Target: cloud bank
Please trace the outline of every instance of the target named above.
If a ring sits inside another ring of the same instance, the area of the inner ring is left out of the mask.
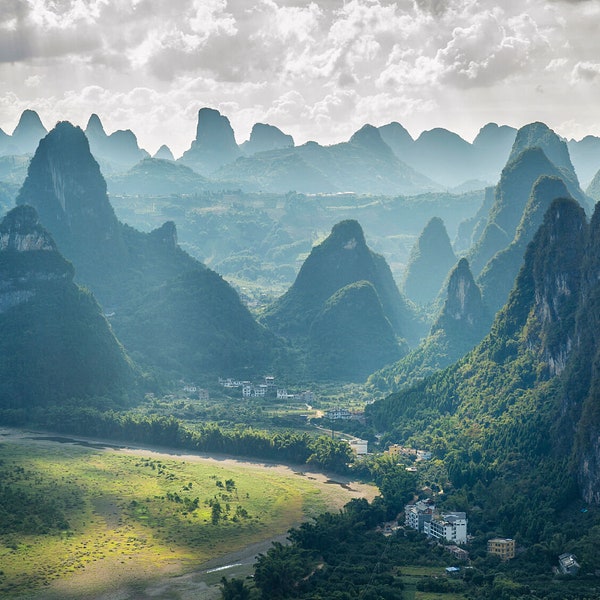
[[[294,135],[298,142],[313,138],[325,144],[344,140],[366,122],[379,125],[396,119],[414,134],[438,126],[449,128],[471,139],[488,120],[517,125],[541,119],[564,135],[575,137],[600,131],[594,100],[600,84],[600,3],[590,0],[507,0],[501,3],[482,0],[329,0],[318,2],[302,0],[180,0],[173,2],[149,0],[0,0],[0,126],[10,134],[23,108],[36,108],[48,128],[64,117],[84,126],[91,112],[98,112],[108,131],[130,127],[150,151],[167,142],[178,155],[191,143],[198,109],[205,105],[217,108],[230,117],[239,143],[247,138],[253,122],[269,122]]]

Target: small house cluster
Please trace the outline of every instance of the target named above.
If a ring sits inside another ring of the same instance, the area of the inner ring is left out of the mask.
[[[197,398],[202,401],[209,401],[209,391],[203,388],[198,387],[194,385],[185,384],[183,388],[183,392],[189,395],[197,395]]]
[[[401,446],[396,444],[391,444],[386,452],[388,455],[396,457],[403,456],[413,458],[418,461],[422,461],[429,460],[433,457],[431,451],[415,449]]]
[[[435,508],[435,504],[429,499],[425,499],[405,506],[405,524],[410,527],[419,531],[432,538],[445,541],[450,542],[456,545],[465,544],[467,541],[467,521],[466,513],[462,512],[455,512],[439,513]]]
[[[278,388],[276,384],[274,376],[265,376],[261,383],[257,383],[245,380],[243,381],[230,378],[219,378],[219,385],[227,389],[241,389],[242,398],[274,397],[281,400],[294,399],[309,405],[315,401],[315,395],[310,389],[297,394],[291,394],[284,388]]]
[[[324,413],[324,417],[330,420],[359,420],[364,419],[364,411],[352,411],[345,408],[337,407],[328,410]]]

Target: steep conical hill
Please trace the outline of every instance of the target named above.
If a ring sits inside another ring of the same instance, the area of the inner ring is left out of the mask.
[[[134,133],[130,130],[118,130],[108,135],[106,133],[98,115],[92,114],[87,124],[85,131],[92,153],[98,160],[102,160],[119,170],[130,167],[142,160],[150,156],[145,150],[139,148],[137,139]]]
[[[534,185],[513,241],[505,248],[492,257],[479,276],[478,281],[485,303],[493,314],[503,306],[507,299],[522,264],[527,244],[532,240],[553,200],[560,198],[570,198],[569,193],[562,179],[544,175],[539,178]]]
[[[537,147],[541,149],[548,158],[556,167],[564,169],[574,174],[574,168],[572,164],[566,142],[557,136],[556,133],[545,124],[540,122],[534,122],[520,128],[517,132],[508,162],[514,159],[526,149]]]
[[[30,154],[34,152],[40,140],[46,135],[47,131],[43,124],[37,112],[28,109],[23,112],[15,129],[13,132],[11,142],[21,153]]]
[[[113,316],[114,327],[124,344],[134,356],[142,356],[144,363],[171,374],[183,373],[193,377],[204,376],[208,373],[230,374],[237,377],[251,377],[269,368],[278,345],[274,338],[255,322],[248,310],[243,306],[236,292],[215,271],[200,267],[178,275],[146,293],[130,300],[123,310]]]
[[[256,123],[252,128],[250,139],[242,144],[240,148],[244,154],[249,155],[282,148],[294,147],[294,141],[292,136],[285,134],[278,128],[268,124]]]
[[[420,304],[427,304],[433,302],[439,293],[443,283],[450,269],[456,262],[456,257],[452,248],[450,240],[443,222],[440,218],[434,217],[426,225],[412,249],[406,269],[403,286],[403,290],[406,296],[413,301]]]
[[[228,118],[215,109],[201,108],[198,113],[196,136],[190,147],[179,160],[202,175],[207,176],[220,167],[233,161],[240,156],[241,152],[235,140],[234,133]]]
[[[397,390],[413,383],[456,362],[480,342],[489,329],[491,319],[483,303],[479,289],[470,271],[467,260],[462,258],[451,272],[448,281],[445,302],[427,337],[422,341],[420,345],[396,363],[372,375],[369,380],[370,384],[379,389]]]
[[[0,408],[27,408],[32,405],[74,398],[98,397],[106,394],[116,399],[132,388],[134,381],[134,368],[113,334],[98,305],[90,293],[79,288],[73,282],[73,267],[60,254],[50,235],[40,224],[35,210],[28,206],[19,206],[8,213],[0,224],[0,347]]]
[[[152,157],[155,159],[175,161],[174,156],[172,152],[168,146],[163,144],[160,147]]]
[[[468,254],[469,262],[474,275],[478,275],[489,260],[499,251],[506,247],[514,238],[517,227],[520,222],[534,184],[541,176],[545,175],[563,179],[563,175],[550,161],[539,147],[535,147],[526,149],[507,164],[496,187],[494,203],[490,210],[486,226],[480,239]]]
[[[392,150],[397,157],[401,160],[406,161],[406,156],[411,153],[414,141],[410,134],[402,125],[397,122],[392,122],[378,128],[380,134],[383,140]]]
[[[362,381],[371,373],[386,364],[396,361],[407,349],[399,347],[392,326],[385,316],[378,296],[372,284],[365,280],[348,285],[335,292],[326,302],[311,324],[309,336],[308,368],[311,378],[331,380]]]
[[[106,184],[97,163],[91,155],[88,142],[81,129],[66,122],[61,122],[41,141],[29,165],[28,174],[16,200],[17,204],[29,204],[35,207],[44,226],[49,229],[63,254],[72,259],[77,254],[76,264],[78,276],[84,279],[90,279],[90,270],[102,270],[106,275],[119,264],[123,250],[119,225],[106,193]],[[106,262],[98,261],[99,254],[104,256]]]
[[[526,125],[518,130],[508,162],[514,160],[524,151],[529,148],[540,148],[546,156],[558,170],[561,177],[569,190],[569,195],[574,198],[587,210],[591,212],[593,207],[581,189],[578,179],[569,154],[567,143],[543,123],[536,122]]]
[[[483,302],[480,291],[474,280],[467,260],[462,258],[449,275],[445,302],[441,312],[431,329],[431,335],[441,331],[453,347],[452,355],[457,358],[463,355],[481,340],[486,331],[489,324],[489,316]]]
[[[413,340],[415,335],[414,318],[408,305],[399,292],[384,258],[374,253],[367,247],[362,229],[356,220],[347,220],[335,225],[327,239],[313,249],[301,268],[292,287],[264,313],[263,320],[272,330],[289,337],[302,337],[307,335],[312,322],[327,300],[336,292],[347,285],[363,280],[371,283],[377,292],[385,314],[397,335],[409,337]]]

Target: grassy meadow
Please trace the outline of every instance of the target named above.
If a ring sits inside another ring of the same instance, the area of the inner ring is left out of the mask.
[[[373,494],[373,489],[337,485],[317,474],[296,472],[286,467],[186,456],[169,455],[140,450],[100,449],[4,432],[0,439],[0,587],[1,598],[64,598],[91,597],[107,590],[138,585],[153,578],[179,575],[191,571],[207,561],[284,533],[293,525],[328,508],[336,509],[354,497]]]

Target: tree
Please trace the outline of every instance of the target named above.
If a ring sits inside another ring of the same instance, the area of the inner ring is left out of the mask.
[[[211,521],[213,525],[217,525],[219,522],[221,518],[222,514],[222,508],[219,502],[217,501],[213,501],[211,508]]]
[[[244,584],[243,580],[234,578],[229,580],[222,576],[221,583],[221,600],[248,600],[250,597],[250,591]]]

